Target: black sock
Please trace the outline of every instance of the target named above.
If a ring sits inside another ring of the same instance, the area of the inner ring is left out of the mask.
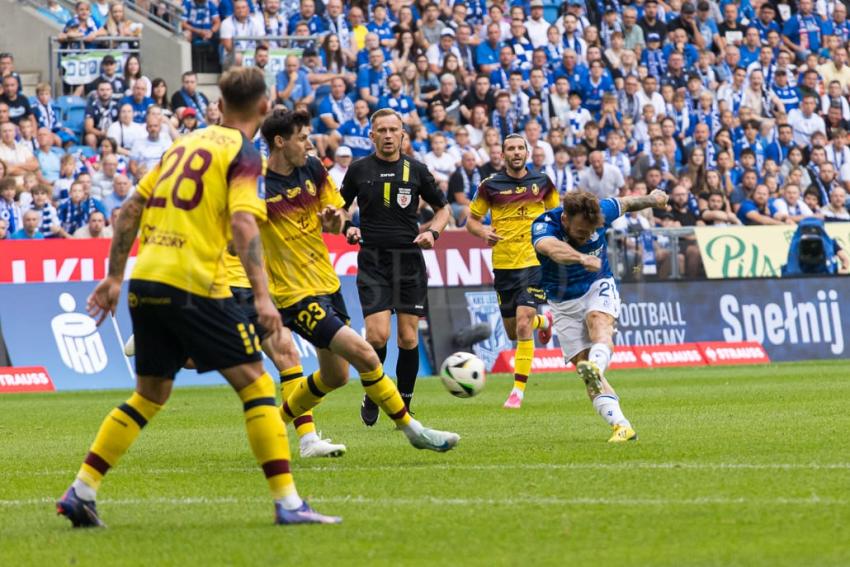
[[[385,362],[387,353],[387,346],[385,343],[383,346],[379,348],[375,348],[375,350],[379,358],[382,365]]]
[[[411,400],[413,396],[416,380],[419,368],[419,355],[418,346],[411,349],[405,349],[399,348],[398,358],[396,367],[397,381],[399,391],[407,409],[409,410]]]

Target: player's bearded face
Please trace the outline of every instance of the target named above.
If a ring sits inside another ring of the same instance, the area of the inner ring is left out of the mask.
[[[570,242],[578,246],[585,245],[597,228],[593,223],[582,217],[577,217],[569,218],[566,214],[562,214],[561,221],[566,230]]]
[[[504,153],[505,161],[509,168],[515,171],[521,170],[524,166],[527,160],[527,153],[524,142],[520,144],[511,144],[506,147]]]

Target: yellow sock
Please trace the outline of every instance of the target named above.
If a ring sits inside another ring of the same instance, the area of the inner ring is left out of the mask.
[[[304,414],[319,404],[327,393],[331,392],[334,388],[327,385],[321,380],[321,376],[318,372],[314,372],[304,380],[300,381],[294,388],[292,392],[283,403],[281,414],[285,423],[293,422],[295,418]]]
[[[514,388],[520,391],[524,392],[529,375],[531,371],[532,363],[534,352],[534,343],[533,339],[517,340],[517,348],[515,356],[515,377]]]
[[[298,387],[300,383],[306,380],[303,376],[303,368],[299,365],[284,370],[280,372],[280,376],[282,400],[286,401]],[[308,411],[292,420],[296,429],[296,433],[300,438],[309,433],[316,433],[316,428],[313,419],[313,415],[312,411]],[[286,420],[283,404],[280,405],[281,416]]]
[[[262,468],[269,484],[273,498],[278,500],[296,492],[293,478],[290,469],[290,453],[285,426],[276,408],[274,381],[268,373],[264,373],[260,378],[237,393],[242,400],[249,443],[254,454]]]
[[[533,329],[543,329],[547,328],[548,324],[548,320],[543,315],[538,314],[534,318],[532,325]]]
[[[76,477],[93,489],[97,490],[104,476],[110,468],[116,465],[118,461],[138,436],[142,428],[155,416],[162,406],[151,401],[134,392],[126,402],[112,410],[102,423],[97,435]]]
[[[411,419],[395,383],[384,374],[383,367],[379,364],[375,370],[360,374],[361,383],[367,396],[381,408],[398,426],[403,427],[409,424]]]

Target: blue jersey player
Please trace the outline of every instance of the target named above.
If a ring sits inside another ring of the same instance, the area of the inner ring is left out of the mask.
[[[594,408],[614,431],[608,442],[637,440],[637,435],[620,409],[618,397],[604,376],[613,352],[613,336],[620,309],[620,297],[607,258],[606,230],[616,218],[626,213],[652,207],[665,207],[668,197],[662,190],[655,190],[649,196],[610,198],[599,201],[592,193],[579,191],[568,193],[563,200],[563,206],[539,215],[532,225],[532,242],[541,265],[542,275],[541,285],[546,293],[554,321],[554,325],[564,356],[575,364],[579,375],[585,383]]]

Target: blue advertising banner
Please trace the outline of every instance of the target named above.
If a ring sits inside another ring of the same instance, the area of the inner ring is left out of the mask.
[[[842,358],[846,355],[843,321],[850,320],[850,302],[838,300],[850,296],[850,277],[835,276],[828,278],[721,280],[686,282],[626,283],[619,286],[623,304],[615,336],[616,345],[641,346],[720,341],[756,341],[763,344],[771,359],[777,361]],[[430,288],[429,297],[432,329],[441,329],[432,335],[436,364],[458,349],[452,339],[455,334],[476,323],[486,323],[493,329],[490,338],[475,345],[473,350],[490,368],[500,352],[514,347],[504,331],[495,293],[490,286],[453,288]],[[553,349],[559,345],[556,335],[548,346]]]
[[[99,328],[85,310],[86,300],[94,288],[93,282],[66,282],[62,283],[30,283],[25,285],[9,284],[0,285],[0,326],[12,366],[44,366],[58,390],[132,388],[134,384],[133,361],[123,355],[123,344],[133,331],[126,303],[126,283],[119,311],[114,320],[108,319]],[[341,276],[342,291],[353,328],[363,336],[365,329],[354,276]],[[200,374],[192,370],[182,370],[177,377],[177,385],[203,385],[224,383],[223,378],[215,372]],[[305,340],[293,333],[306,374],[319,368],[315,348]],[[397,356],[395,318],[385,367],[393,371]],[[420,374],[431,374],[431,369],[426,360],[420,369]],[[267,358],[265,364],[272,376],[277,376],[277,371]]]
[[[756,341],[762,343],[773,361],[844,358],[846,351],[843,322],[850,319],[850,303],[838,299],[850,297],[850,278],[837,276],[825,278],[734,280],[669,283],[623,284],[620,290],[624,302],[614,343],[629,346],[711,341]]]

